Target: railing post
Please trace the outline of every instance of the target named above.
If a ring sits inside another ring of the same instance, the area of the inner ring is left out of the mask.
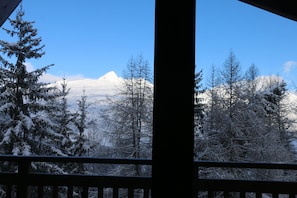
[[[240,198],[246,198],[246,192],[240,192]]]
[[[28,173],[29,175],[30,165],[30,161],[23,159],[19,161],[18,162],[18,173],[21,179],[21,181],[19,181],[17,188],[17,198],[24,198],[29,197],[27,187],[28,189],[27,183],[26,185],[27,180],[26,180]]]
[[[82,188],[81,197],[83,198],[87,198],[88,196],[88,188],[89,187],[85,186]]]
[[[193,194],[194,192],[193,198],[198,198],[198,196],[199,190],[195,184],[196,184],[196,182],[199,178],[199,167],[198,165],[194,163],[193,166],[193,181],[194,179],[193,184]]]

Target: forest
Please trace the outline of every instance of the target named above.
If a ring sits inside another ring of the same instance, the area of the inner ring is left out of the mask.
[[[47,83],[40,82],[40,78],[53,64],[48,65],[33,71],[28,71],[24,63],[30,59],[40,59],[44,54],[42,41],[32,23],[24,20],[24,11],[19,9],[15,19],[9,19],[12,28],[3,30],[15,40],[7,41],[0,40],[0,82],[0,153],[14,155],[78,156],[87,156],[125,158],[151,158],[153,121],[153,77],[147,61],[141,56],[131,58],[124,73],[122,84],[117,91],[116,95],[106,97],[103,108],[97,112],[95,119],[88,117],[90,111],[87,97],[83,90],[81,98],[77,102],[76,109],[70,108],[68,102],[68,95],[71,90],[67,85],[67,79],[62,79],[60,86],[53,86]],[[253,65],[242,75],[241,67],[235,53],[231,52],[221,68],[211,67],[211,73],[207,80],[207,85],[202,85],[203,71],[197,68],[193,89],[194,113],[194,130],[195,140],[194,160],[250,162],[282,162],[295,163],[296,155],[292,142],[296,130],[294,126],[295,120],[287,114],[296,111],[295,104],[288,104],[286,100],[288,92],[285,81],[279,76],[260,77],[257,66]],[[98,168],[87,165],[66,165],[36,162],[31,166],[35,171],[65,173],[82,173],[91,174],[101,170],[108,174],[149,175],[150,169],[138,166],[123,166]],[[261,174],[254,172],[232,172],[224,170],[204,171],[205,176],[238,178],[236,177],[291,177],[281,172],[268,172]],[[14,164],[0,163],[1,171],[15,171]],[[103,140],[90,138],[90,130]]]

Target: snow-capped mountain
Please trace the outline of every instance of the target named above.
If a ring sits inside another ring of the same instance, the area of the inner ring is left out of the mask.
[[[97,79],[89,79],[75,80],[67,81],[67,86],[70,90],[68,97],[68,102],[71,108],[77,109],[77,101],[80,100],[82,95],[85,94],[87,97],[87,102],[90,106],[89,111],[94,112],[100,110],[102,104],[105,104],[101,102],[107,99],[105,97],[115,95],[119,90],[123,82],[123,78],[119,77],[114,71],[110,71]],[[297,111],[294,110],[297,105],[297,93],[293,91],[288,91],[284,100],[285,105],[291,107],[288,111],[288,116],[290,119],[297,120]],[[261,90],[270,79],[271,81],[271,77],[262,76],[257,79],[257,90]],[[61,86],[62,80],[55,83],[57,87]],[[208,101],[208,97],[206,93],[203,97],[205,97],[204,100],[206,102]],[[296,128],[297,130],[297,123]]]
[[[122,78],[117,76],[117,75],[114,71],[110,71],[97,79],[87,79],[77,80],[67,81],[67,79],[66,78],[67,87],[71,89],[70,90],[68,96],[67,95],[69,105],[74,107],[77,103],[77,101],[81,99],[81,96],[86,95],[87,97],[87,104],[88,102],[92,106],[100,101],[104,100],[108,96],[114,95],[120,87],[122,83],[123,79]],[[62,81],[59,81],[54,84],[58,87],[62,86],[61,85]]]

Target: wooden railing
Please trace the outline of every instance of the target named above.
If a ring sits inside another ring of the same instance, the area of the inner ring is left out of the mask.
[[[85,198],[90,197],[115,198],[122,197],[135,198],[142,197],[147,198],[151,197],[151,193],[152,179],[150,175],[145,176],[141,175],[137,176],[125,175],[112,175],[100,172],[95,174],[70,174],[44,173],[33,171],[32,164],[40,162],[64,164],[69,163],[78,164],[87,164],[115,166],[118,165],[146,166],[151,168],[152,161],[147,159],[123,159],[101,158],[77,157],[52,157],[30,156],[0,156],[0,163],[12,163],[17,168],[15,172],[9,171],[2,171],[0,174],[0,187],[2,194],[0,197],[15,197],[19,198],[34,197],[51,197],[55,198],[60,197],[80,197]],[[221,162],[194,161],[194,165],[193,188],[195,192],[195,197],[268,197],[279,197],[283,195],[290,198],[297,197],[297,183],[293,176],[297,176],[297,164],[291,164],[249,163]],[[291,181],[280,179],[272,180],[272,178],[257,178],[253,176],[242,178],[230,177],[232,178],[214,177],[210,177],[212,171],[219,172],[228,172],[234,170],[238,170],[245,173],[254,172],[260,172],[266,170],[279,170],[288,175]]]
[[[194,163],[195,167],[195,173],[197,179],[194,179],[194,188],[196,191],[196,197],[206,197],[210,198],[215,197],[222,197],[226,198],[233,197],[238,197],[242,198],[247,197],[253,197],[257,198],[264,197],[286,197],[293,198],[297,197],[297,164],[271,163],[250,163],[228,162],[216,162],[200,161]],[[201,176],[201,173],[207,172],[207,169],[212,169],[209,171],[226,172],[234,170],[240,170],[237,172],[246,174],[241,174],[228,178],[219,178],[223,175],[211,178],[207,176]],[[270,170],[270,174],[265,178],[265,173]],[[271,177],[274,173],[279,174],[278,176]],[[258,173],[251,176],[247,173]],[[215,170],[220,168],[220,171]],[[280,173],[276,171],[282,171]]]
[[[102,173],[96,174],[72,174],[40,173],[32,172],[31,167],[31,162],[65,163],[101,164],[118,165],[151,165],[151,160],[139,159],[122,159],[100,158],[76,157],[52,157],[30,156],[0,156],[0,162],[14,162],[18,168],[16,172],[0,172],[0,185],[5,193],[5,197],[15,197],[19,198],[32,197],[39,197],[37,198],[50,197],[56,198],[65,197],[69,198],[76,197],[80,197],[84,198],[91,197],[111,197],[115,198],[120,197],[142,197],[146,198],[150,197],[151,181],[151,177],[143,176],[124,176],[110,175]]]

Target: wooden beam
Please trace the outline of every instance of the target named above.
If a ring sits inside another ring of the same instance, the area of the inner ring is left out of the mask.
[[[195,63],[195,0],[178,0],[172,1],[156,0],[155,21],[155,48],[154,71],[154,105],[153,144],[152,167],[152,197],[156,198],[175,197],[193,197],[193,143],[194,141],[193,94]]]
[[[0,27],[4,24],[6,20],[11,14],[19,4],[22,1],[20,0],[0,0]]]
[[[297,5],[295,1],[291,0],[238,0],[240,1],[251,5],[265,10],[284,17],[292,20],[297,21],[297,14],[296,9],[297,11]]]

